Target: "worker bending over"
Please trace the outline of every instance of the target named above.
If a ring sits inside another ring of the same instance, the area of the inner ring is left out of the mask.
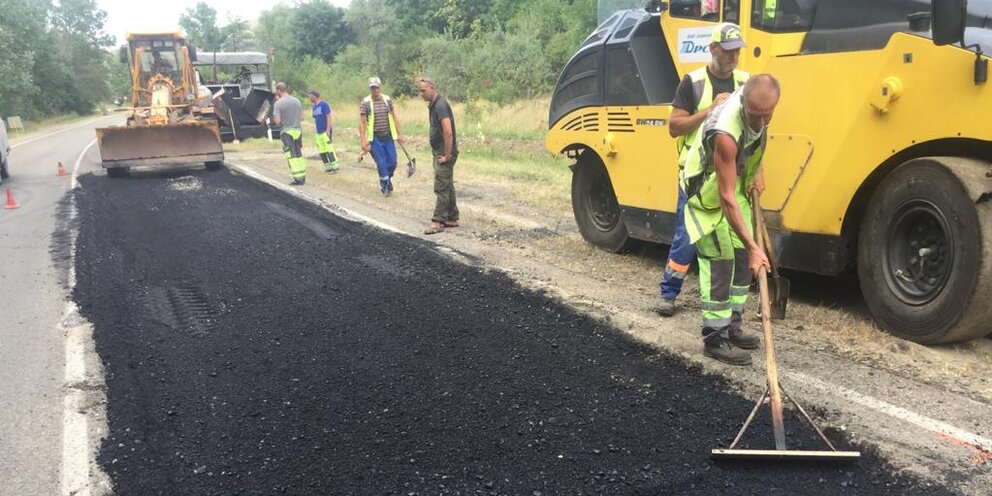
[[[710,114],[691,147],[680,178],[688,199],[684,211],[686,228],[691,241],[695,246],[699,263],[703,324],[704,355],[734,365],[748,365],[752,362],[748,350],[760,347],[760,340],[756,335],[745,333],[742,328],[742,317],[753,272],[770,268],[765,252],[754,240],[749,191],[762,192],[765,186],[761,164],[767,141],[767,128],[780,97],[779,82],[770,74],[760,74],[753,77]]]

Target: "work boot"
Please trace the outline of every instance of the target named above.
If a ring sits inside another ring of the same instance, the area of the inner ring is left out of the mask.
[[[674,315],[676,311],[675,300],[674,298],[669,298],[661,297],[655,309],[656,313],[662,316],[666,317],[670,317]]]
[[[749,350],[758,349],[761,343],[761,339],[757,335],[745,332],[741,329],[731,329],[729,332],[729,341],[735,346],[742,349]]]
[[[703,355],[731,365],[742,366],[750,365],[752,362],[751,353],[734,346],[728,338],[718,337],[705,342]]]
[[[306,184],[305,183],[305,178],[294,178],[292,182],[288,184],[293,185],[295,186],[302,185]]]

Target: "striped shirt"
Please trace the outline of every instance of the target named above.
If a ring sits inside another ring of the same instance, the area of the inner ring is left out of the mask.
[[[388,118],[389,109],[384,99],[380,98],[379,100],[373,100],[374,124],[373,132],[376,134],[390,135],[390,130]],[[368,106],[364,100],[360,107],[360,114],[368,116],[370,112]]]

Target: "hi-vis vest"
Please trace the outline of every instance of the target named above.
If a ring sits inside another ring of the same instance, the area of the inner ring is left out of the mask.
[[[735,186],[738,203],[746,208],[749,204],[745,188],[753,179],[760,165],[767,140],[767,131],[752,143],[745,143],[743,104],[743,90],[738,89],[720,106],[711,113],[703,124],[701,132],[692,144],[688,152],[680,180],[687,197],[684,213],[685,226],[692,243],[711,233],[724,217],[721,205],[714,157],[715,135],[721,133],[729,135],[737,144],[738,151],[736,159],[737,181]]]
[[[777,0],[765,0],[764,7],[764,18],[769,21],[774,20],[776,16],[777,4]]]
[[[712,104],[714,96],[713,90],[713,86],[708,74],[707,67],[705,66],[688,74],[692,82],[693,96],[696,103],[696,111],[707,108]],[[695,140],[696,137],[700,132],[701,125],[688,134],[681,136],[677,139],[677,147],[679,155],[679,164],[682,165],[685,153]],[[743,86],[749,78],[749,74],[740,70],[734,70],[732,76],[734,83],[734,90]]]
[[[373,137],[375,121],[375,108],[371,95],[369,95],[362,100],[368,107],[366,137],[371,142]],[[393,106],[390,97],[386,95],[382,95],[382,99],[385,103],[391,136],[394,140],[397,138],[397,132],[392,112]]]

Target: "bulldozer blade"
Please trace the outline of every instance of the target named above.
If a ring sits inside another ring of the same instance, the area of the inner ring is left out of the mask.
[[[770,317],[775,320],[781,320],[785,319],[791,284],[788,279],[775,273],[772,277],[768,279],[769,286],[770,306]]]
[[[224,158],[219,129],[217,121],[187,121],[165,125],[138,125],[101,128],[96,131],[103,167],[108,168],[118,168],[142,166],[162,166],[185,165],[210,162],[221,162]]]

